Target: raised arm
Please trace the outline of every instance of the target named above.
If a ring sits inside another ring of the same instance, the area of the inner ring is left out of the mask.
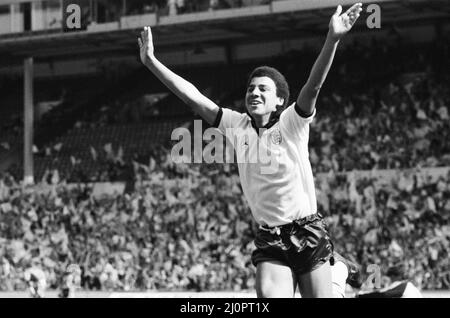
[[[219,108],[215,103],[205,96],[192,84],[170,70],[159,61],[156,58],[154,54],[154,48],[152,35],[150,27],[144,27],[138,42],[140,49],[140,57],[143,64],[161,81],[176,95],[182,100],[211,125],[216,119]]]
[[[352,27],[358,18],[362,9],[362,4],[360,3],[355,4],[344,13],[341,14],[343,8],[339,5],[336,11],[332,17],[329,24],[329,29],[325,43],[315,63],[314,64],[309,77],[306,83],[303,87],[297,99],[297,103],[301,110],[303,112],[307,115],[312,114],[315,106],[316,100],[330,68],[332,64],[338,43],[342,36],[346,34]]]

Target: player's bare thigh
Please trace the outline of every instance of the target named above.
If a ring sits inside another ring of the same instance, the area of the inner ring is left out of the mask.
[[[262,298],[288,298],[294,297],[295,289],[296,285],[295,278],[290,268],[282,263],[277,261],[266,261],[258,263],[256,275],[256,285],[257,297]]]
[[[328,261],[322,265],[314,270],[308,273],[300,275],[299,276],[298,280],[300,291],[302,298],[333,298],[332,285],[331,265]]]

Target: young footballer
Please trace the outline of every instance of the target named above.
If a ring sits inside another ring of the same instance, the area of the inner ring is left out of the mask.
[[[316,114],[316,100],[330,68],[340,39],[350,30],[359,16],[363,6],[358,2],[342,14],[342,7],[338,6],[329,23],[329,30],[323,47],[312,69],[308,79],[294,103],[289,105],[289,88],[284,76],[274,68],[264,66],[256,68],[250,75],[245,96],[246,113],[239,113],[226,108],[221,108],[203,94],[193,85],[171,71],[155,57],[152,35],[150,27],[145,27],[138,40],[141,60],[144,65],[175,94],[210,124],[218,128],[235,147],[238,163],[241,184],[253,216],[260,226],[255,241],[256,249],[251,256],[256,269],[256,288],[258,297],[294,297],[295,287],[299,286],[302,297],[333,297],[330,262],[333,262],[333,246],[323,219],[317,210],[314,182],[308,151],[309,126]]]

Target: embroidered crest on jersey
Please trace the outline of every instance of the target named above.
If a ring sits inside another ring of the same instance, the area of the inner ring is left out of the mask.
[[[279,129],[274,129],[270,134],[271,140],[273,144],[278,145],[282,142],[282,137],[281,133]]]

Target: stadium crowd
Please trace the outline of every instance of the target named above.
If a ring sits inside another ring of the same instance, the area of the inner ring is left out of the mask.
[[[78,264],[82,269],[81,286],[86,289],[119,290],[244,290],[254,287],[254,269],[250,262],[255,226],[241,192],[235,166],[231,164],[215,165],[174,164],[167,153],[161,152],[147,165],[135,163],[135,191],[125,194],[94,196],[89,185],[70,186],[56,176],[35,186],[24,186],[17,183],[11,175],[4,175],[0,180],[0,222],[2,238],[0,286],[2,290],[24,289],[23,273],[30,266],[40,266],[46,274],[50,288],[57,288],[61,276],[69,264]],[[353,174],[335,174],[331,172],[318,181],[318,200],[321,212],[325,215],[337,249],[362,265],[364,270],[369,264],[379,265],[386,284],[390,276],[412,279],[420,287],[427,289],[450,288],[449,244],[450,240],[450,173],[434,181],[422,177],[419,172],[407,173],[385,185],[375,179],[355,178]]]
[[[353,100],[347,100],[336,93],[324,100],[324,109],[327,104],[336,111],[331,112],[323,111],[311,128],[310,147],[310,157],[312,166],[319,172],[336,171],[348,171],[354,169],[362,170],[444,166],[450,165],[450,122],[448,112],[448,102],[450,98],[450,92],[447,85],[434,82],[427,77],[417,82],[409,82],[403,85],[391,82],[382,92],[383,96],[377,104],[375,97],[364,93],[351,95]]]
[[[245,290],[254,288],[254,270],[250,258],[256,229],[240,187],[235,164],[174,164],[170,156],[170,147],[160,146],[149,155],[150,161],[137,160],[125,163],[133,168],[134,183],[123,194],[95,196],[91,185],[83,183],[70,184],[70,177],[59,173],[56,169],[48,172],[37,185],[23,185],[8,172],[0,176],[0,290],[25,290],[24,273],[28,267],[40,266],[46,274],[50,288],[57,288],[64,272],[72,263],[81,266],[81,287],[87,289],[116,290]],[[385,286],[391,279],[408,278],[422,289],[450,289],[450,172],[435,179],[422,176],[426,167],[450,166],[450,132],[448,75],[437,77],[431,64],[422,61],[422,69],[405,79],[384,81],[382,86],[351,93],[337,90],[321,98],[316,119],[311,126],[310,157],[316,177],[319,211],[326,217],[336,249],[361,264],[364,270],[371,264],[379,265]],[[376,178],[359,177],[351,170],[395,169],[399,175],[387,182]],[[356,81],[368,73],[359,69],[359,78],[349,66],[335,74]],[[399,75],[399,67],[410,68],[398,62],[401,56],[392,55],[391,63],[383,69]],[[123,163],[113,158],[106,170],[98,172],[106,182],[110,172]],[[365,65],[361,60],[354,65]],[[366,67],[377,67],[375,63]]]
[[[138,289],[213,289],[232,290],[246,288],[247,283],[252,281],[252,269],[242,256],[243,249],[251,249],[250,234],[245,246],[241,247],[244,241],[241,235],[249,227],[243,205],[236,204],[236,197],[241,197],[236,178],[218,178],[229,184],[233,179],[235,184],[231,193],[228,187],[223,189],[223,201],[211,200],[216,191],[212,176],[198,177],[199,172],[193,168],[176,166],[167,159],[155,170],[149,170],[144,181],[137,179],[136,190],[131,194],[94,198],[89,187],[69,188],[64,181],[57,183],[58,177],[51,177],[51,185],[22,188],[10,175],[1,179],[1,199],[2,266],[1,283],[2,289],[23,289],[23,271],[33,264],[39,263],[47,274],[50,286],[56,288],[61,275],[70,264],[79,264],[82,269],[82,287],[89,289],[123,290]],[[193,193],[199,186],[204,191]],[[144,169],[141,164],[137,169]],[[229,204],[234,205],[227,210]]]

